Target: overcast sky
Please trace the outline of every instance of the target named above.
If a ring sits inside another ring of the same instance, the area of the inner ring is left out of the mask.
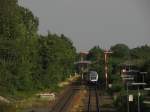
[[[45,35],[49,29],[53,33],[63,34],[69,37],[74,43],[78,51],[81,50],[88,50],[94,46],[94,45],[98,45],[103,48],[108,48],[113,45],[119,43],[123,43],[127,44],[131,48],[139,46],[146,44],[150,45],[150,0],[18,0],[20,4],[29,9],[33,12],[35,16],[39,17],[40,24],[39,27],[39,33]]]

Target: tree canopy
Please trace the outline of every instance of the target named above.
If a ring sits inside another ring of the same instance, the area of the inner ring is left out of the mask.
[[[17,4],[17,0],[0,0],[0,68],[1,66],[0,73],[0,89],[4,92],[9,92],[14,94],[18,91],[35,90],[40,90],[46,88],[50,88],[54,85],[63,80],[70,74],[74,71],[73,68],[73,64],[76,54],[76,50],[72,43],[70,39],[63,34],[59,36],[56,34],[50,34],[49,32],[47,36],[41,36],[37,34],[39,22],[38,18],[34,16],[30,10],[20,6]]]

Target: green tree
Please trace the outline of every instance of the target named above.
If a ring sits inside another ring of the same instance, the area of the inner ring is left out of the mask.
[[[73,72],[73,64],[75,59],[76,53],[76,51],[69,39],[63,35],[63,37],[61,36],[55,35],[57,34],[52,34],[48,33],[48,35],[44,37],[42,35],[41,38],[39,40],[40,49],[39,53],[41,66],[41,74],[43,74],[43,77],[40,79],[42,83],[43,83],[45,87],[48,87],[54,84],[56,85],[59,82],[66,78],[69,74]]]
[[[32,81],[31,70],[33,66],[31,59],[33,51],[33,47],[35,43],[36,31],[37,27],[37,23],[38,23],[36,19],[34,19],[32,14],[30,11],[19,6],[18,5],[16,0],[6,0],[4,1],[0,1],[1,2],[0,13],[0,26],[1,24],[0,31],[0,58],[0,63],[3,69],[0,70],[2,76],[5,76],[3,80],[3,82],[0,82],[1,83],[7,83],[6,88],[12,90],[10,91],[19,90],[24,90],[31,89],[32,85]],[[23,18],[28,15],[32,15],[32,17],[28,18]]]
[[[149,60],[150,59],[149,54],[150,56],[150,46],[146,45],[143,46],[131,49],[130,53],[131,51],[131,55],[132,59],[141,60],[145,61],[143,60]]]
[[[113,53],[112,56],[113,57],[121,59],[128,59],[130,55],[129,52],[130,54],[130,50],[127,45],[123,44],[117,44],[115,45],[110,48]]]

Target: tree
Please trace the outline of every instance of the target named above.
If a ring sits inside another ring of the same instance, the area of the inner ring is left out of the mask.
[[[131,51],[131,57],[134,59],[139,59],[146,60],[150,59],[149,54],[150,56],[150,46],[146,45],[143,46],[131,49],[130,53]]]
[[[130,55],[130,53],[129,55],[130,50],[127,45],[123,44],[117,44],[115,45],[110,48],[113,53],[112,56],[113,57],[121,59],[128,59]]]
[[[41,78],[39,79],[45,87],[48,87],[54,84],[56,85],[59,82],[66,78],[69,74],[73,72],[73,64],[75,60],[76,52],[76,51],[69,39],[66,37],[64,35],[62,39],[62,37],[55,34],[51,34],[49,32],[47,36],[41,36],[39,39],[39,60],[41,70],[41,74],[43,74]]]
[[[2,76],[5,76],[2,82],[0,82],[2,85],[6,83],[7,83],[6,88],[11,90],[11,91],[32,89],[32,81],[31,70],[33,67],[32,59],[31,58],[34,51],[33,50],[33,46],[35,46],[36,36],[37,30],[33,30],[38,28],[37,27],[37,20],[35,19],[30,11],[19,6],[18,5],[16,0],[6,0],[4,1],[0,1],[2,6],[0,8],[0,26],[1,24],[0,31],[0,58],[0,64],[3,69],[0,70]],[[30,15],[30,18],[24,18],[25,16],[29,17],[27,16]]]
[[[1,66],[0,73],[0,90],[3,90],[3,92],[10,93],[23,92],[28,91],[39,90],[48,88],[52,88],[58,84],[58,82],[63,80],[71,74],[74,70],[73,64],[76,56],[76,50],[72,42],[69,38],[64,35],[59,36],[56,34],[47,33],[49,34],[46,36],[39,36],[37,33],[38,27],[39,21],[38,23],[38,18],[34,16],[32,12],[28,9],[22,7],[17,4],[17,0],[6,0],[4,1],[0,0],[0,68]]]

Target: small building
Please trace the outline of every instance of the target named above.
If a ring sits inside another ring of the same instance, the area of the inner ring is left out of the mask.
[[[83,78],[85,73],[86,74],[88,72],[90,67],[91,61],[77,61],[79,62],[75,62],[75,63],[78,73],[82,75],[82,80]]]
[[[75,62],[74,64],[76,65],[76,69],[79,74],[81,74],[82,80],[83,78],[85,73],[86,75],[87,73],[88,72],[90,67],[91,61],[87,61],[86,58],[88,54],[88,52],[81,52],[79,53],[80,57],[79,61]]]

